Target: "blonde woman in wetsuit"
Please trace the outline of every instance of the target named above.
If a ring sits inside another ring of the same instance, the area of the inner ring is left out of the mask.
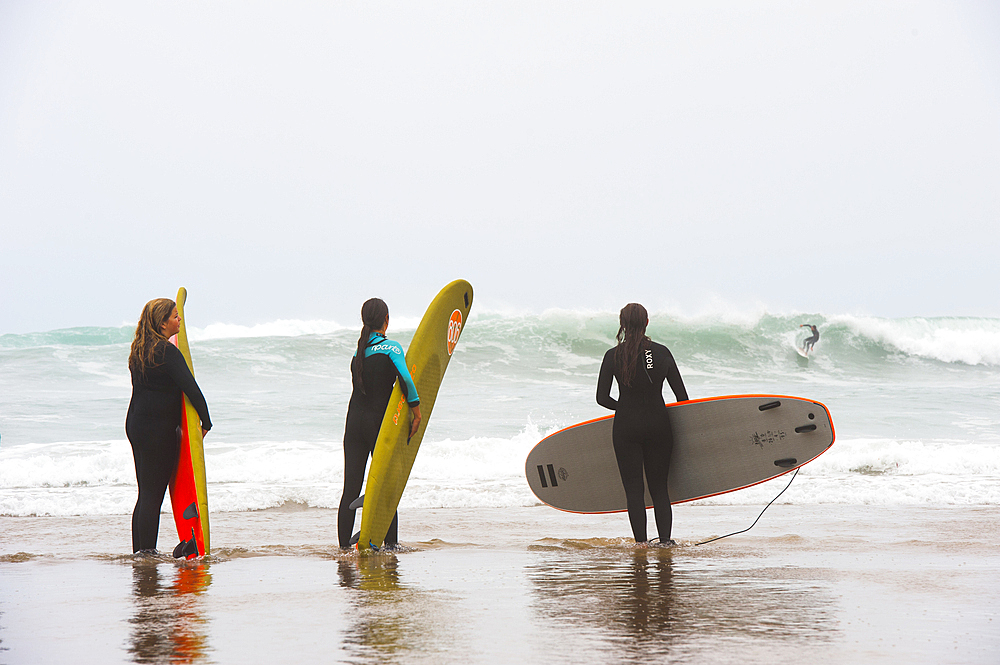
[[[667,483],[673,441],[669,417],[662,394],[663,381],[667,381],[678,401],[686,401],[688,397],[674,359],[667,347],[651,341],[645,334],[649,316],[642,305],[631,302],[621,310],[617,345],[606,352],[600,370],[597,391],[597,403],[616,412],[613,422],[613,446],[626,495],[628,515],[635,541],[641,545],[647,545],[643,471],[648,481],[660,543],[671,546],[672,513]],[[610,393],[613,378],[619,385],[619,400],[612,399]]]
[[[388,306],[381,299],[371,298],[363,304],[361,312],[363,325],[356,352],[351,363],[353,389],[349,404],[344,437],[344,488],[338,514],[338,536],[340,547],[346,549],[350,547],[356,511],[349,507],[360,495],[368,458],[373,452],[382,422],[395,382],[399,377],[401,387],[412,414],[410,437],[415,433],[421,420],[418,393],[405,363],[405,357],[400,343],[387,339],[385,335],[389,320]],[[393,548],[398,544],[398,512],[391,523],[384,541],[386,547]]]
[[[179,432],[184,394],[188,397],[200,417],[204,435],[212,428],[206,401],[181,352],[167,340],[180,330],[181,319],[174,301],[162,298],[148,302],[144,307],[137,326],[128,361],[133,390],[124,428],[133,450],[138,488],[138,497],[132,519],[133,552],[155,553],[158,533],[160,511],[168,484],[177,467],[180,449]]]

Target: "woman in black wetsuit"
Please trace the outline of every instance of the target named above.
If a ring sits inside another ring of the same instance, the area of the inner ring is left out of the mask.
[[[654,507],[654,515],[661,544],[671,544],[672,512],[667,485],[667,480],[673,441],[669,417],[662,395],[662,382],[666,379],[679,402],[689,399],[671,352],[665,346],[651,341],[644,333],[648,324],[647,310],[640,304],[630,303],[621,310],[617,345],[606,352],[601,366],[597,390],[597,403],[616,412],[613,422],[613,444],[626,497],[629,520],[636,542],[645,545],[647,538],[643,473],[644,469]],[[610,394],[613,377],[619,385],[619,400],[613,399]]]
[[[356,352],[351,364],[353,390],[349,404],[344,437],[344,488],[338,514],[338,536],[340,547],[346,549],[350,547],[356,511],[349,507],[360,495],[368,458],[373,452],[394,385],[397,377],[412,414],[410,437],[417,431],[421,418],[417,391],[406,365],[401,345],[384,337],[389,321],[388,306],[381,299],[371,298],[363,304],[361,312],[363,325]],[[385,547],[394,548],[398,542],[398,513],[390,525],[384,541]]]
[[[206,401],[181,353],[168,339],[179,331],[181,320],[173,300],[163,298],[149,301],[144,307],[137,326],[128,362],[133,389],[125,424],[126,433],[133,450],[138,488],[138,497],[132,519],[133,552],[155,552],[158,533],[160,512],[165,492],[178,464],[180,446],[179,442],[183,394],[187,396],[199,415],[204,435],[212,428]]]

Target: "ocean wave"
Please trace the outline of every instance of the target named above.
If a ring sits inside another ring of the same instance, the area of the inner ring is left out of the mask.
[[[1000,366],[1000,320],[979,318],[947,318],[927,319],[923,318],[889,319],[841,315],[830,318],[829,323],[844,326],[859,338],[872,341],[900,354],[949,363],[961,363],[969,365]]]
[[[253,338],[294,337],[341,334],[353,335],[355,340],[361,329],[360,321],[355,325],[346,326],[331,320],[307,320],[289,319],[250,325],[243,325],[224,323],[214,323],[202,328],[192,326],[187,328],[190,341],[222,340],[229,339],[237,340]],[[421,319],[414,317],[391,317],[390,322],[390,331],[409,333],[415,330]]]
[[[1000,445],[931,440],[841,439],[827,452],[804,468],[779,503],[804,504],[940,505],[1000,505]],[[135,480],[130,448],[125,440],[22,445],[0,449],[0,516],[42,515],[130,514],[135,502]],[[323,508],[337,508],[342,490],[343,456],[340,442],[263,442],[248,444],[209,443],[206,448],[210,504],[212,511],[231,512],[266,509],[292,503]],[[530,424],[514,437],[484,437],[424,442],[411,474],[400,508],[513,507],[539,505],[524,479],[524,461],[531,448],[548,433]],[[700,501],[712,505],[763,505],[775,497],[790,477],[785,476],[753,487]]]
[[[187,328],[189,339],[193,341],[228,339],[238,339],[264,337],[295,337],[309,335],[322,335],[343,331],[346,327],[332,321],[316,320],[278,320],[273,322],[251,325],[242,325],[222,323],[214,323],[202,328],[192,326]]]
[[[1000,319],[947,317],[894,319],[845,314],[770,313],[763,305],[739,308],[716,302],[693,314],[667,310],[650,312],[649,336],[670,346],[677,356],[711,359],[714,364],[746,369],[765,364],[786,363],[797,333],[804,322],[818,325],[822,336],[816,347],[816,361],[841,365],[847,371],[908,358],[952,364],[1000,366]],[[619,316],[615,311],[553,308],[539,313],[481,310],[472,312],[463,336],[463,348],[482,351],[484,359],[512,362],[539,354],[558,356],[571,365],[588,366],[615,342]],[[283,319],[249,326],[221,322],[187,328],[192,342],[231,342],[234,354],[250,339],[285,339],[293,345],[299,337],[329,337],[349,344],[356,336],[358,327],[329,320]],[[37,333],[0,335],[0,351],[49,346],[84,347],[128,344],[134,328],[125,325],[107,328],[76,328]],[[420,319],[402,317],[391,319],[390,330],[407,341]]]
[[[81,327],[55,330],[51,331],[17,334],[0,334],[0,350],[10,349],[14,350],[56,346],[79,346],[88,347],[126,344],[130,343],[134,335],[135,328],[134,324],[130,326],[124,325],[117,327]]]
[[[893,319],[842,314],[770,313],[761,305],[755,308],[734,308],[719,304],[691,315],[677,311],[651,311],[647,333],[655,340],[665,343],[680,357],[700,356],[717,364],[737,369],[757,363],[785,363],[803,323],[811,323],[820,327],[821,339],[816,348],[818,357],[829,363],[842,363],[846,368],[867,367],[906,358],[970,365],[1000,366],[1000,319],[947,317]],[[549,309],[540,314],[481,312],[470,319],[467,331],[470,344],[495,346],[504,357],[540,349],[558,349],[597,359],[614,343],[618,327],[618,313],[609,311]]]

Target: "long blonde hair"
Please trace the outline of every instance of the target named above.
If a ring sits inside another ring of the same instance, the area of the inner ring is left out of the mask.
[[[145,376],[146,370],[157,365],[154,358],[154,354],[159,343],[168,341],[161,331],[161,326],[168,321],[176,305],[173,300],[166,298],[157,298],[146,303],[140,316],[131,348],[128,364],[129,370],[136,369]]]

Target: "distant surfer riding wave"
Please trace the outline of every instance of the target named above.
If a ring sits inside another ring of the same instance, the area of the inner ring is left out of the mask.
[[[815,343],[819,340],[820,336],[817,326],[810,324],[801,324],[800,327],[807,327],[812,331],[812,335],[804,340],[802,348],[804,352],[808,353],[812,350]]]

